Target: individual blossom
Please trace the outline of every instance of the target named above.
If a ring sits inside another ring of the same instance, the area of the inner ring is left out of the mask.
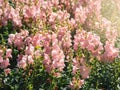
[[[11,46],[13,43],[15,38],[15,34],[9,34],[8,42]]]
[[[73,61],[72,65],[73,64],[72,68],[73,67],[72,73],[75,74],[76,74],[76,73],[79,69],[80,65],[79,61],[74,58]]]
[[[33,56],[29,55],[27,58],[27,62],[29,65],[34,63]]]
[[[11,49],[7,49],[6,52],[6,58],[12,58],[12,50]]]
[[[41,34],[37,34],[33,36],[31,42],[33,45],[34,46],[41,46],[43,44],[41,44],[44,39],[44,36]]]
[[[33,55],[34,53],[34,46],[32,44],[28,44],[30,45],[26,46],[25,53],[27,55]]]
[[[25,69],[27,65],[27,55],[19,55],[17,61],[17,67]]]
[[[63,42],[63,47],[66,48],[70,48],[70,47],[72,44],[71,36],[71,32],[69,31],[67,31],[64,36],[62,42],[63,40],[62,44]]]
[[[3,69],[7,68],[10,64],[9,61],[9,59],[7,58],[1,62],[0,67]]]
[[[3,61],[3,57],[1,55],[0,57],[0,63],[4,62]]]
[[[14,43],[14,47],[15,46],[19,49],[21,49],[22,48],[24,44],[23,39],[23,38],[19,33],[15,35]]]
[[[6,68],[8,69],[4,69],[4,72],[6,76],[9,74],[10,74],[11,70],[10,68]]]

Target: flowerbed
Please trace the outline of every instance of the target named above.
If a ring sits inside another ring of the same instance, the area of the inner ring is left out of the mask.
[[[0,0],[0,89],[9,90],[70,90],[80,90],[78,89],[85,90],[96,90],[100,89],[111,90],[116,90],[120,89],[119,86],[120,65],[119,56],[119,49],[118,45],[119,45],[116,27],[112,25],[112,23],[101,15],[101,0],[25,0],[27,1],[21,0]]]

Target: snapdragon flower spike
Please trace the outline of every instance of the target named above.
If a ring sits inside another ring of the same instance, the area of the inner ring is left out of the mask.
[[[83,80],[84,79],[89,78],[90,70],[90,68],[85,65],[85,60],[82,58],[81,57],[79,61],[77,58],[75,58],[71,61],[73,62],[72,68],[73,66],[73,68],[72,72],[74,76],[77,72],[80,72],[80,74]]]
[[[57,34],[53,33],[52,36],[52,49],[51,54],[53,62],[52,63],[53,68],[56,68],[60,71],[62,71],[65,66],[64,61],[65,55],[64,57],[63,49],[62,51],[58,43]]]
[[[44,61],[43,62],[45,66],[46,70],[46,71],[50,73],[51,71],[55,71],[57,68],[58,72],[54,72],[54,73],[58,73],[64,70],[62,69],[65,67],[64,60],[65,56],[59,45],[57,37],[57,34],[53,33],[52,32],[51,37],[50,39],[52,40],[46,39],[44,40],[46,40],[50,43],[48,43],[49,47],[50,48],[52,48],[48,50],[50,50],[49,53],[45,51],[49,48],[46,46],[45,44],[44,50],[45,48]],[[56,74],[54,75],[58,75],[60,74]]]
[[[65,48],[69,49],[70,47],[71,45],[72,47],[72,43],[71,36],[72,38],[71,33],[70,31],[67,31],[64,36],[62,40],[63,48]]]
[[[18,60],[17,66],[21,68],[25,68],[27,65],[26,61],[27,63],[27,55],[20,55],[19,54],[18,58],[17,62]]]
[[[6,47],[5,51],[1,50],[0,51],[0,68],[2,69],[6,69],[10,64],[9,59],[12,58],[12,50],[11,49],[7,49]]]
[[[34,63],[33,56],[31,55],[19,55],[17,61],[17,67],[25,69],[27,66],[28,65],[30,65]]]
[[[81,31],[78,30],[76,33],[76,35],[74,37],[74,50],[77,50],[79,46],[83,49],[87,49],[89,51],[94,55],[96,56],[100,55],[102,50],[103,50],[103,45],[100,40],[100,37],[96,35],[91,33],[92,32],[87,32],[83,30]]]
[[[105,51],[101,56],[101,60],[108,62],[112,62],[118,55],[119,51],[118,48],[115,47],[110,41],[106,41],[106,43],[104,47]]]

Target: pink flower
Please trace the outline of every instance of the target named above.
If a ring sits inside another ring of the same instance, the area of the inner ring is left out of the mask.
[[[115,48],[113,44],[111,42],[107,41],[106,42],[105,47],[104,45],[105,50],[104,54],[101,55],[101,60],[104,60],[112,62],[118,55],[118,51],[119,53],[118,48]]]
[[[17,62],[18,60],[17,65],[20,69],[21,68],[25,69],[27,65],[26,61],[27,63],[27,55],[19,55],[18,59]]]
[[[12,57],[11,52],[12,54],[12,50],[11,49],[7,49],[6,52],[6,58],[11,58]]]
[[[23,10],[23,14],[25,19],[33,18],[37,16],[37,14],[40,14],[39,8],[38,10],[37,7],[35,5],[29,6],[25,5],[27,6],[24,6]]]
[[[28,63],[29,64],[33,64],[34,62],[33,58],[30,54],[27,59]]]
[[[22,69],[26,68],[27,64],[26,65],[26,61],[22,60],[19,62],[18,62],[17,66],[20,68],[24,68]]]
[[[51,0],[52,4],[56,6],[59,4],[59,0]]]
[[[6,77],[11,71],[11,69],[9,68],[5,69],[4,70]]]
[[[57,14],[53,12],[52,12],[49,18],[49,21],[52,25],[54,23],[56,18],[57,18]]]
[[[28,55],[33,55],[34,53],[34,46],[31,45],[33,44],[29,44],[29,46],[26,46],[25,54]]]
[[[75,74],[76,74],[76,73],[79,69],[80,63],[79,65],[78,59],[77,61],[74,57],[73,62],[73,67],[72,65],[73,68],[72,73]]]
[[[35,58],[39,58],[41,55],[43,53],[39,50],[37,50],[34,52]]]
[[[10,59],[7,59],[2,61],[0,66],[2,69],[6,68],[10,65],[9,60]]]
[[[42,41],[44,40],[44,36],[41,34],[37,34],[32,38],[32,42],[33,46],[40,46]]]
[[[32,42],[32,38],[31,37],[27,37],[25,40],[25,44],[28,45]]]
[[[75,14],[75,20],[81,23],[82,25],[84,23],[87,18],[86,11],[86,9],[81,6],[80,5],[77,9],[76,7]]]
[[[8,39],[8,43],[11,45],[14,41],[15,37],[15,34],[10,34]]]
[[[0,57],[0,63],[4,62],[3,61],[3,57],[1,55]]]
[[[52,69],[51,64],[51,60],[49,56],[50,55],[44,54],[44,58],[43,63],[45,67],[47,72],[50,73]]]
[[[83,79],[89,78],[90,69],[88,67],[84,66],[80,66],[80,73]]]
[[[63,47],[66,48],[70,48],[71,44],[72,45],[71,41],[72,43],[71,36],[71,32],[69,31],[67,31],[64,36],[63,39]]]

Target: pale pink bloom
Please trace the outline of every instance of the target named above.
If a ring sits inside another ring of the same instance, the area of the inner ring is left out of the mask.
[[[8,58],[2,61],[0,66],[2,69],[6,68],[10,65],[9,60]]]
[[[12,49],[7,49],[6,52],[6,58],[11,58],[12,57],[11,53],[12,55]]]
[[[70,48],[71,44],[72,45],[71,41],[72,43],[71,37],[71,33],[72,32],[68,31],[64,34],[66,35],[63,37],[63,47],[66,48]]]
[[[3,13],[2,9],[0,9],[0,18]]]
[[[23,55],[21,59],[23,61],[27,61],[27,59],[28,55]]]
[[[52,46],[56,45],[58,43],[57,34],[53,33],[51,37],[52,41]]]
[[[44,58],[43,63],[46,69],[46,71],[50,73],[52,69],[51,64],[51,60],[49,56],[50,55],[44,54]]]
[[[49,18],[49,21],[52,25],[54,23],[57,16],[57,14],[53,12],[52,12]]]
[[[63,36],[64,36],[66,31],[65,30],[64,28],[60,28],[58,34],[58,40],[61,41],[62,41]]]
[[[4,1],[5,0],[0,0],[0,7],[1,7]]]
[[[4,72],[6,76],[9,74],[10,74],[11,70],[10,68],[6,68],[8,69],[4,69]]]
[[[24,68],[22,69],[26,68],[27,64],[26,65],[26,61],[22,60],[18,62],[17,65],[19,68]]]
[[[82,6],[78,6],[80,7],[76,8],[75,13],[75,19],[76,21],[81,23],[82,25],[84,23],[87,18],[85,7],[84,9]]]
[[[80,73],[83,79],[89,78],[90,69],[88,67],[84,66],[80,66]]]
[[[39,58],[41,55],[42,54],[40,50],[35,50],[34,54],[35,56],[35,58]]]
[[[22,24],[21,25],[21,20],[19,14],[19,12],[12,7],[8,7],[10,8],[5,11],[6,16],[4,17],[8,17],[6,18],[13,21],[14,25],[21,26]]]
[[[39,8],[38,10],[37,7],[35,5],[29,6],[25,5],[27,6],[24,6],[23,10],[23,14],[25,19],[34,18],[39,14],[40,14]]]
[[[107,29],[105,33],[107,40],[113,43],[116,41],[117,34],[117,30],[113,29],[114,30],[110,29]]]
[[[4,62],[3,61],[3,57],[1,55],[0,57],[0,63]]]
[[[106,42],[106,43],[104,47],[105,49],[105,51],[103,55],[101,55],[101,60],[105,61],[103,60],[107,61],[109,61],[112,62],[118,55],[118,51],[119,53],[118,48],[115,48],[113,44],[111,42],[107,41]]]
[[[30,54],[27,59],[28,64],[33,64],[34,62],[33,58]]]
[[[15,36],[15,34],[9,34],[8,42],[10,45],[14,42]]]
[[[23,37],[19,34],[21,33],[17,33],[15,36],[14,45],[19,49],[23,46],[24,42],[23,41]]]
[[[52,4],[56,6],[59,4],[59,0],[51,0]]]
[[[76,22],[74,18],[71,18],[69,22],[68,23],[72,26],[70,27],[74,27],[73,28],[77,26]]]
[[[25,41],[24,41],[26,45],[28,45],[32,42],[32,38],[30,37],[25,38]]]
[[[24,38],[28,36],[29,35],[29,31],[27,30],[21,30],[20,35]]]
[[[73,67],[72,65],[73,68],[72,73],[75,74],[76,74],[76,73],[78,70],[80,65],[78,61],[77,59],[76,61],[75,57],[72,61],[73,61]]]
[[[37,34],[32,38],[32,42],[33,46],[40,46],[42,41],[43,39],[44,41],[44,36],[41,34]]]
[[[18,54],[17,62],[21,61],[23,56],[21,53],[19,56]]]
[[[31,12],[32,9],[26,5],[27,6],[24,6],[23,10],[23,14],[25,19],[32,17],[36,16],[35,15],[34,13],[32,16],[32,10]]]
[[[25,53],[27,55],[33,55],[34,53],[34,46],[31,44],[28,45],[30,46],[26,46]]]
[[[21,27],[22,25],[21,19],[17,17],[13,19],[13,21],[14,25]]]
[[[24,68],[22,69],[26,68],[27,64],[26,61],[27,63],[27,55],[20,55],[18,58],[17,66],[20,68]]]

